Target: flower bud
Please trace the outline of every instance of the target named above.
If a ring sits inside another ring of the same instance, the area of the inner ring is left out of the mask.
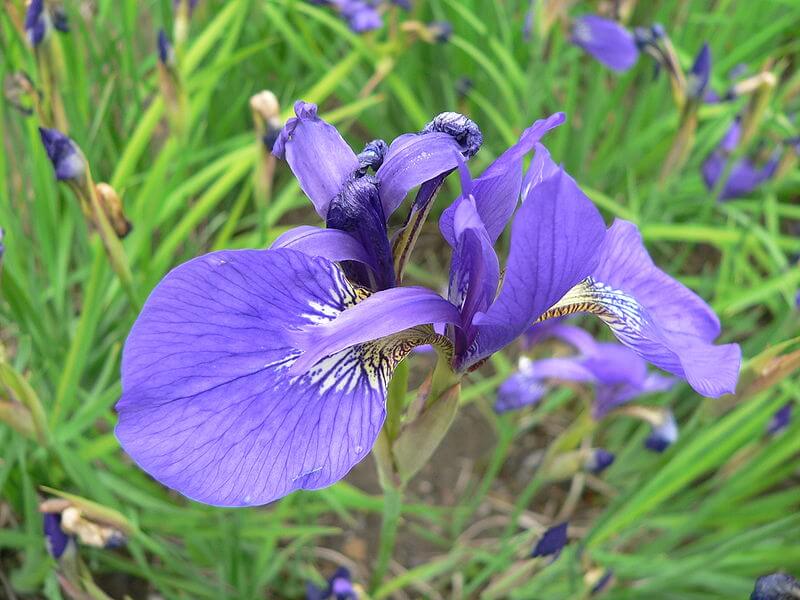
[[[129,533],[132,532],[132,526],[122,515],[113,510],[71,494],[61,493],[62,497],[45,500],[39,505],[39,510],[46,515],[55,515],[59,520],[60,528],[64,534],[75,537],[84,545],[100,548],[115,548],[125,544]],[[55,535],[54,539],[57,543],[60,539]],[[50,516],[50,524],[55,523]]]
[[[645,441],[645,446],[651,450],[660,453],[664,451],[677,441],[679,433],[677,424],[671,411],[666,410],[661,413],[661,417],[657,421],[653,423],[652,431]]]
[[[70,543],[71,539],[64,531],[61,526],[61,513],[45,513],[43,517],[43,530],[45,538],[45,543],[49,554],[57,560],[61,558]]]
[[[470,158],[478,152],[483,142],[483,139],[481,131],[477,124],[467,117],[459,113],[453,112],[445,112],[438,115],[423,128],[422,133],[437,132],[442,132],[451,135],[461,146],[462,153],[466,158]]]
[[[130,233],[132,226],[124,214],[122,202],[115,190],[109,184],[100,182],[95,187],[99,203],[109,222],[119,238],[123,238]]]
[[[23,71],[7,75],[4,81],[4,95],[8,102],[15,108],[27,116],[32,115],[36,109],[40,99],[38,92],[29,76]]]
[[[543,536],[538,541],[534,547],[531,554],[531,558],[551,556],[556,560],[568,542],[567,530],[568,526],[568,522],[563,522],[546,530]]]
[[[45,41],[50,35],[52,31],[53,25],[49,14],[45,7],[44,0],[31,0],[26,12],[24,26],[27,38],[32,47],[37,47]]]
[[[778,572],[758,578],[749,600],[794,600],[800,597],[800,582],[793,577],[784,573]]]
[[[88,171],[86,159],[76,144],[66,135],[55,129],[40,128],[39,129],[42,141],[48,156],[53,166],[57,180],[62,181],[79,181],[83,179]]]

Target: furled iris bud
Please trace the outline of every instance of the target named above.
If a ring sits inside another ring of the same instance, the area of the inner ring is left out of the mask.
[[[794,600],[800,596],[800,582],[792,576],[779,572],[757,578],[753,592],[752,592],[749,600]]]
[[[789,425],[791,421],[793,408],[793,402],[788,402],[776,411],[768,425],[767,431],[768,435],[775,435],[785,430]]]
[[[130,524],[116,512],[75,496],[74,500],[55,498],[42,502],[39,507],[40,512],[44,513],[46,535],[49,543],[53,548],[52,554],[57,558],[62,554],[66,543],[65,539],[73,535],[84,545],[100,548],[116,548],[125,544],[130,530]],[[61,551],[57,557],[55,550]]]
[[[614,71],[621,72],[627,71],[635,65],[639,56],[639,52],[635,38],[626,28],[612,20],[595,15],[586,15],[575,20],[573,24],[571,42],[580,47],[600,62]]]
[[[47,11],[43,0],[31,0],[26,12],[24,26],[29,43],[34,47],[38,46],[50,35],[53,25],[48,11]]]
[[[594,474],[599,474],[613,464],[615,458],[614,454],[606,450],[598,448],[592,450],[588,459],[585,464],[586,470]]]
[[[568,526],[568,522],[564,522],[547,529],[542,537],[538,540],[533,549],[531,554],[531,558],[552,556],[556,560],[568,542],[567,532]]]
[[[357,600],[359,596],[352,582],[349,570],[343,567],[339,567],[328,581],[327,587],[322,588],[310,583],[307,585],[306,594],[306,600]]]
[[[704,43],[694,62],[686,80],[687,86],[687,96],[691,99],[698,101],[702,100],[706,93],[710,77],[711,69],[711,54],[708,44]]]
[[[174,65],[175,59],[174,49],[167,36],[165,30],[159,29],[157,36],[157,44],[159,60],[162,65],[170,66]]]
[[[43,516],[43,526],[46,546],[50,555],[57,560],[64,554],[70,541],[70,537],[64,531],[61,526],[61,513],[45,513]]]
[[[18,110],[24,115],[29,116],[33,114],[35,110],[39,108],[40,98],[37,90],[29,75],[24,72],[18,72],[7,75],[4,81],[4,94],[9,104]]]
[[[87,163],[83,154],[75,143],[67,136],[55,129],[39,128],[40,135],[46,151],[55,171],[56,178],[60,181],[77,181],[83,179],[87,171]]]
[[[132,229],[132,225],[124,213],[122,201],[112,186],[106,183],[100,182],[95,187],[99,204],[106,216],[110,224],[119,238],[123,238],[127,236]]]
[[[652,429],[645,441],[645,446],[649,449],[655,452],[662,453],[673,444],[677,441],[679,433],[677,423],[672,412],[664,410],[660,412],[659,416],[652,424]]]
[[[615,455],[601,448],[584,448],[563,453],[545,461],[541,467],[541,477],[547,481],[558,481],[570,479],[579,473],[586,472],[598,475],[611,465],[615,459]]]
[[[590,592],[590,596],[594,596],[599,594],[606,590],[612,581],[614,577],[614,571],[611,569],[606,569],[602,574],[592,585]]]
[[[435,21],[430,23],[429,23],[427,27],[433,41],[437,43],[445,43],[449,41],[453,33],[453,27],[451,23],[447,21]]]

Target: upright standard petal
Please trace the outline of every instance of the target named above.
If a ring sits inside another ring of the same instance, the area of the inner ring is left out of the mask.
[[[620,72],[626,71],[633,67],[638,60],[639,52],[633,35],[621,25],[614,21],[594,15],[586,15],[575,20],[572,32],[572,42],[583,49],[601,63],[613,70]]]
[[[560,316],[574,312],[589,312],[597,315],[609,325],[617,338],[651,363],[686,380],[698,392],[711,398],[735,391],[741,359],[740,347],[735,344],[716,346],[712,343],[720,333],[719,321],[711,309],[700,297],[656,267],[647,253],[636,225],[617,219],[610,229],[601,250],[597,267],[591,270],[591,276],[571,290],[544,317]]]
[[[358,343],[319,362],[302,375],[291,375],[290,368],[302,352],[292,342],[294,332],[305,327],[329,323],[360,299],[334,263],[287,249],[224,251],[199,257],[171,271],[151,293],[126,342],[122,364],[122,396],[116,407],[120,417],[115,434],[131,457],[156,479],[195,500],[222,506],[260,505],[299,489],[319,489],[340,479],[369,452],[385,417],[386,384],[402,351],[388,343]]]
[[[511,146],[486,169],[473,183],[472,194],[475,199],[477,211],[493,244],[502,233],[517,206],[523,186],[523,158],[536,147],[538,156],[540,146],[538,143],[547,132],[564,123],[565,119],[564,113],[556,113],[545,119],[538,120],[523,132],[517,143]],[[440,228],[445,238],[452,243],[453,238],[452,225],[456,203],[444,211],[440,220]]]
[[[277,157],[286,159],[304,191],[313,203],[318,214],[325,220],[330,202],[340,191],[344,181],[359,168],[359,162],[355,154],[335,128],[317,116],[317,105],[299,101],[294,106],[296,117],[290,118],[285,125],[274,145],[273,152]]]
[[[474,198],[470,197],[457,199],[454,221],[455,242],[452,254],[448,295],[449,301],[460,310],[462,323],[470,323],[477,312],[485,312],[494,300],[500,277],[499,262],[490,238],[477,211]],[[467,328],[463,335],[456,335],[456,352],[460,353],[466,350],[474,340],[474,332]]]
[[[477,328],[476,341],[468,356],[462,358],[460,366],[465,368],[505,346],[529,328],[545,311],[574,286],[594,271],[599,259],[598,251],[605,235],[605,228],[601,215],[569,175],[560,169],[555,175],[533,187],[514,218],[511,236],[511,245],[504,281],[498,297],[486,313],[476,315],[473,325]]]

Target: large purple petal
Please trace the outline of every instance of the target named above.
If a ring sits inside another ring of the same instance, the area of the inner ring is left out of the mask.
[[[292,336],[297,329],[330,321],[357,302],[358,296],[334,263],[286,249],[215,252],[190,261],[170,272],[151,293],[126,342],[122,364],[122,396],[117,406],[119,421],[115,432],[126,451],[146,471],[166,485],[197,501],[226,506],[260,505],[299,489],[317,489],[335,483],[369,452],[384,420],[386,385],[399,354],[385,345],[358,344],[327,358],[301,376],[291,375],[290,368],[302,351],[293,345]]]
[[[286,158],[302,189],[311,200],[318,214],[325,220],[329,203],[339,192],[345,180],[360,167],[355,154],[335,128],[317,116],[317,105],[300,101],[294,104],[296,117],[288,120],[273,147],[273,153],[280,158]]]
[[[383,163],[376,174],[381,183],[380,193],[385,216],[388,218],[402,202],[411,189],[441,174],[457,168],[457,153],[461,152],[461,146],[453,136],[443,132],[430,132],[428,133],[413,133],[401,135],[392,142]]]
[[[351,260],[370,264],[370,257],[360,242],[348,233],[335,229],[327,229],[311,226],[300,226],[287,231],[276,239],[271,246],[271,249],[286,248],[301,252],[309,256],[316,256],[326,258],[331,261],[338,261]]]
[[[290,371],[297,374],[304,372],[317,363],[320,359],[355,345],[392,335],[420,325],[443,323],[461,324],[459,312],[453,305],[432,290],[420,287],[403,287],[383,290],[373,294],[340,314],[335,319],[306,324],[291,333],[291,339],[294,346],[304,352],[293,364]],[[420,336],[414,335],[415,341]]]
[[[523,162],[525,155],[531,152],[545,134],[565,121],[565,113],[556,113],[545,119],[538,120],[523,132],[517,143],[511,146],[486,169],[473,183],[472,194],[475,199],[478,213],[493,244],[501,234],[516,208],[523,184]],[[440,228],[445,238],[452,243],[453,237],[453,220],[455,209],[455,203],[445,211],[440,219]]]
[[[511,245],[503,286],[496,300],[485,314],[478,314],[474,321],[477,331],[476,345],[461,366],[467,366],[507,345],[526,330],[551,306],[569,290],[593,271],[599,259],[598,250],[605,235],[605,228],[601,215],[569,175],[560,169],[557,174],[533,187],[515,216],[512,226]]]
[[[651,363],[677,376],[685,378],[696,391],[707,396],[716,397],[735,390],[741,359],[740,347],[735,344],[716,346],[712,343],[720,333],[719,321],[711,309],[700,297],[656,267],[647,253],[636,225],[618,219],[610,229],[600,253],[600,262],[589,278],[570,291],[552,310],[550,314],[559,315],[580,310],[595,313],[609,325],[617,338]]]
[[[620,72],[626,71],[633,67],[638,60],[639,52],[633,34],[613,20],[606,19],[595,15],[586,15],[575,20],[572,33],[572,42],[583,49],[601,63],[613,70]]]

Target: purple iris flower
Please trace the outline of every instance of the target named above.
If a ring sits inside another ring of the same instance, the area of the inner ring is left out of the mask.
[[[53,558],[58,559],[62,556],[65,551],[71,538],[65,533],[61,527],[61,515],[57,513],[45,513],[43,516],[43,528],[46,544],[48,551]]]
[[[750,596],[750,600],[792,600],[800,596],[800,582],[792,576],[784,573],[778,572],[758,578],[753,591]]]
[[[627,71],[635,65],[639,56],[639,51],[634,35],[623,26],[612,20],[595,15],[586,15],[576,19],[573,24],[571,41],[610,69],[619,72]]]
[[[463,162],[480,148],[481,134],[473,122],[452,112],[439,115],[422,132],[402,135],[390,144],[373,143],[359,156],[350,149],[335,128],[318,117],[315,105],[299,102],[272,150],[287,161],[328,228],[300,227],[285,234],[268,250],[215,251],[172,270],[151,293],[127,340],[122,359],[122,389],[116,435],[135,462],[160,481],[191,498],[220,506],[262,505],[299,489],[319,489],[338,481],[369,452],[384,422],[387,385],[396,364],[415,346],[432,343],[447,347],[453,370],[462,374],[524,334],[536,320],[589,310],[607,322],[620,340],[646,359],[687,380],[702,393],[714,396],[733,390],[738,376],[740,353],[737,345],[713,346],[720,324],[700,298],[656,268],[645,252],[635,226],[619,221],[607,231],[599,212],[567,173],[551,161],[539,139],[564,120],[562,113],[534,123],[474,181]],[[399,287],[389,264],[387,221],[413,187],[428,199],[431,186],[457,167],[463,192],[441,217],[440,229],[453,250],[447,298],[423,287]],[[492,246],[511,220],[511,248],[501,286],[499,261]],[[522,170],[526,154],[537,150],[527,174]]]
[[[779,163],[779,157],[777,153],[760,167],[748,157],[737,160],[731,167],[727,179],[719,193],[718,200],[725,200],[745,196],[773,177]],[[724,175],[730,159],[730,155],[737,147],[741,134],[741,123],[738,117],[726,133],[718,146],[704,162],[701,169],[705,185],[710,192],[714,190],[720,178]]]
[[[362,33],[381,28],[383,23],[379,7],[381,3],[379,0],[307,0],[311,3],[316,5],[333,6],[347,23],[351,30],[357,33]],[[404,1],[397,5],[404,7]]]
[[[353,586],[350,573],[348,569],[340,567],[328,581],[327,587],[322,588],[310,583],[307,585],[306,596],[306,600],[357,600],[358,596]]]
[[[49,33],[52,26],[51,20],[44,4],[44,0],[32,0],[27,9],[24,23],[24,27],[30,44],[35,47],[42,43]]]
[[[80,151],[72,140],[66,135],[55,129],[39,128],[40,135],[47,154],[53,165],[57,179],[61,181],[77,180],[84,175],[86,168],[86,163]]]
[[[632,350],[620,344],[597,342],[590,334],[575,326],[558,323],[551,325],[546,322],[532,328],[532,334],[538,341],[545,338],[556,338],[575,348],[580,354],[566,357],[531,360],[524,357],[520,360],[519,370],[500,386],[495,411],[502,412],[513,410],[538,402],[547,390],[546,382],[550,379],[595,384],[596,392],[593,414],[595,419],[601,419],[615,408],[643,395],[669,389],[674,385],[676,379],[648,371],[646,361]]]
[[[567,530],[568,526],[568,522],[563,522],[546,530],[543,536],[538,541],[534,547],[531,554],[531,558],[550,556],[555,560],[560,554],[568,542]]]

